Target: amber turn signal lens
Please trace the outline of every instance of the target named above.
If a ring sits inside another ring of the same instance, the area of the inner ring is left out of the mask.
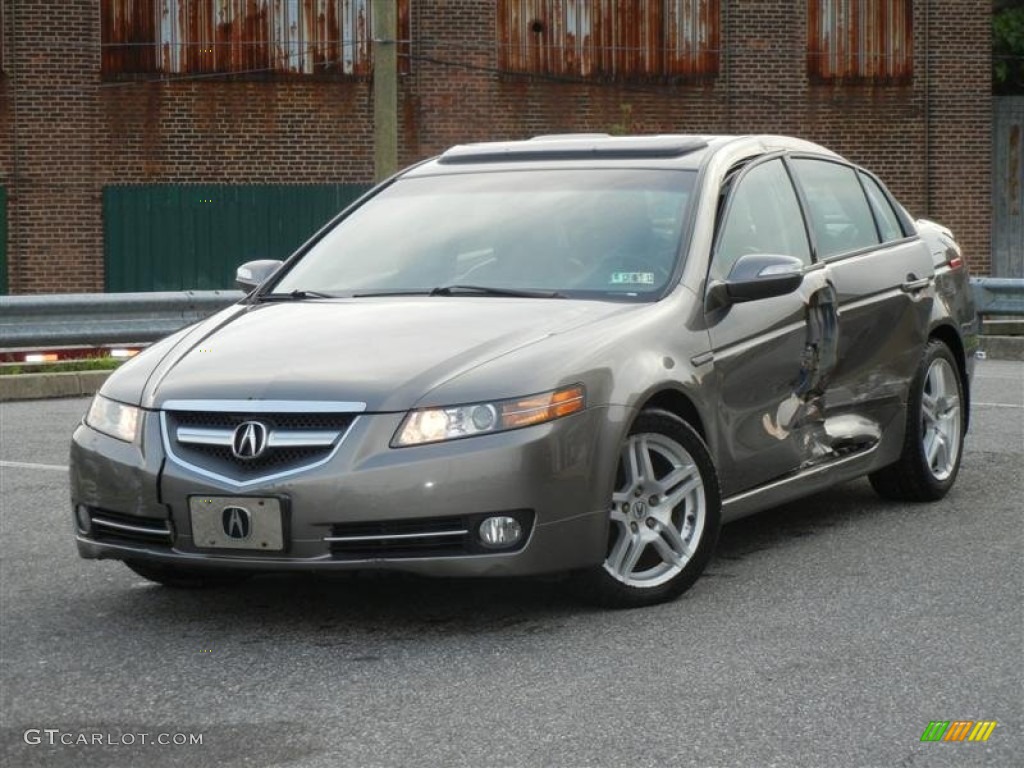
[[[583,386],[574,386],[513,401],[503,403],[501,407],[502,427],[507,428],[517,428],[545,422],[583,410],[585,406],[585,398]]]

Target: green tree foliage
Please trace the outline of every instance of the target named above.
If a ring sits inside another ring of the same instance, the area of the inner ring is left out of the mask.
[[[993,89],[996,94],[1024,93],[1024,0],[996,0],[993,4]]]

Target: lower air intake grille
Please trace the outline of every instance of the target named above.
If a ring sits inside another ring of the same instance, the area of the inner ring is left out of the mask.
[[[330,533],[324,540],[329,544],[331,554],[337,559],[388,559],[444,557],[515,552],[522,549],[528,539],[533,517],[532,511],[493,513],[516,517],[523,524],[524,533],[521,543],[503,550],[488,549],[480,544],[477,535],[479,524],[491,514],[369,522],[343,523],[331,526]]]
[[[123,514],[96,508],[89,508],[92,532],[92,537],[98,541],[108,541],[114,543],[141,543],[171,546],[173,535],[169,521]]]

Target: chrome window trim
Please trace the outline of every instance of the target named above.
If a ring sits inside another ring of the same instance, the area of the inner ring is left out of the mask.
[[[204,468],[187,461],[176,454],[171,444],[169,426],[167,422],[167,410],[160,410],[161,439],[166,456],[178,465],[204,477],[238,488],[260,484],[302,473],[321,466],[332,460],[359,420],[358,416],[354,418],[330,452],[320,460],[292,469],[260,476],[241,481]],[[178,402],[204,403],[229,401],[167,401],[171,403]],[[281,401],[260,401],[264,402],[283,402]],[[250,401],[234,401],[238,402],[252,402]]]
[[[284,400],[222,400],[191,399],[187,400],[169,400],[160,405],[159,411],[187,411],[241,413],[360,413],[365,412],[367,406],[366,402],[348,401],[306,401]]]

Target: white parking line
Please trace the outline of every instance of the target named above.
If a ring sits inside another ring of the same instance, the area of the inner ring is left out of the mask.
[[[1003,403],[981,402],[972,402],[971,406],[1002,408],[1007,408],[1024,409],[1024,405]]]
[[[68,471],[68,465],[56,465],[28,462],[6,461],[0,461],[0,467],[6,467],[20,469],[33,469],[53,471]]]

